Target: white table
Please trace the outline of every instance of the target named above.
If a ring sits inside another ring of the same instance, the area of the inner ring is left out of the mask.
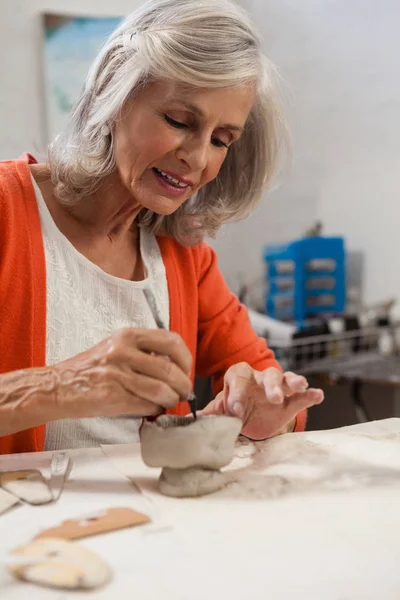
[[[400,600],[400,419],[390,419],[336,430],[290,434],[259,444],[247,443],[239,446],[228,473],[233,482],[220,492],[200,498],[179,500],[160,496],[156,486],[158,471],[143,466],[138,445],[108,446],[96,449],[71,451],[74,466],[64,492],[57,503],[38,507],[22,506],[0,516],[0,551],[3,555],[12,548],[27,541],[40,530],[56,524],[65,519],[110,506],[130,506],[151,514],[153,524],[86,539],[78,542],[96,551],[109,563],[115,578],[106,588],[92,593],[54,591],[14,581],[0,565],[0,600],[132,599],[215,600],[293,600]]]

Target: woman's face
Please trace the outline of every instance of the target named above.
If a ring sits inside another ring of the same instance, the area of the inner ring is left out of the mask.
[[[231,145],[239,138],[254,100],[254,89],[249,85],[221,89],[197,88],[189,90],[176,83],[157,81],[149,84],[127,103],[115,125],[114,138],[114,149],[117,168],[122,183],[140,205],[162,215],[169,215],[202,187],[216,177]]]

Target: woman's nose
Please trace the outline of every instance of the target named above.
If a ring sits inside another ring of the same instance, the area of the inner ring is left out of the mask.
[[[209,139],[205,139],[196,137],[190,140],[186,140],[182,143],[177,152],[177,158],[184,161],[189,166],[190,170],[194,172],[203,171],[207,165],[210,144]]]

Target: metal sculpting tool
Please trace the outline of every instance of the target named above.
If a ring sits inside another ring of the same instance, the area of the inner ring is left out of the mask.
[[[63,490],[66,481],[72,468],[72,462],[67,452],[57,452],[52,455],[50,487],[54,501],[58,500]]]
[[[158,309],[152,290],[149,288],[144,288],[143,292],[151,311],[155,320],[157,327],[160,329],[166,330],[166,328],[159,313]],[[197,418],[196,411],[197,400],[196,395],[192,392],[189,397],[188,401],[194,420],[198,419]]]

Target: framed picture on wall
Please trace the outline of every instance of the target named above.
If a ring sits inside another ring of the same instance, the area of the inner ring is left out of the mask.
[[[46,108],[47,136],[49,142],[64,128],[69,114],[82,89],[88,71],[96,55],[110,34],[121,22],[122,17],[87,17],[50,14],[43,14],[45,92]]]

